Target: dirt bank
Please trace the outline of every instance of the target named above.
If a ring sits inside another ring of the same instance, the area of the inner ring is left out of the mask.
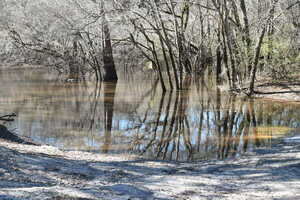
[[[291,102],[300,103],[300,77],[296,77],[292,80],[280,81],[273,82],[270,80],[264,80],[258,81],[255,87],[255,97],[273,100],[285,102]]]
[[[300,143],[295,143],[293,138],[287,142],[281,141],[273,145],[272,150],[260,149],[239,159],[222,161],[207,161],[192,163],[182,163],[146,160],[130,155],[123,155],[107,156],[95,153],[77,152],[78,151],[67,152],[48,146],[37,146],[9,143],[5,141],[0,141],[0,199],[6,200],[37,199],[116,199],[218,199],[265,199],[300,199]]]

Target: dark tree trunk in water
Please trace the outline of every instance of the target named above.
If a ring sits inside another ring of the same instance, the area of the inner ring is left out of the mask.
[[[102,13],[104,13],[103,15],[102,26],[102,30],[104,39],[103,44],[103,54],[104,72],[103,81],[114,81],[118,80],[114,62],[113,54],[111,42],[110,32],[108,24],[108,21],[106,20],[104,6],[102,2]]]

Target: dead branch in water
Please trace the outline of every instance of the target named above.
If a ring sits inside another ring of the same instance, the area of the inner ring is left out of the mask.
[[[16,114],[14,113],[6,115],[3,116],[0,116],[0,120],[2,121],[11,122],[9,121],[14,121],[13,117],[16,117]]]

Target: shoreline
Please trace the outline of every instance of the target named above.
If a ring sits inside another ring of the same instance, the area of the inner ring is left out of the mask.
[[[285,143],[282,139],[278,139],[273,145],[272,149],[262,148],[246,154],[237,159],[202,161],[188,163],[182,162],[150,160],[131,155],[105,155],[76,151],[64,151],[52,146],[35,146],[12,143],[0,140],[0,147],[1,151],[0,158],[0,198],[9,200],[30,199],[83,199],[87,200],[98,199],[158,199],[162,200],[173,199],[265,199],[299,199],[300,187],[300,143]]]
[[[253,96],[251,97],[254,98],[263,100],[272,101],[286,103],[293,103],[300,104],[300,76],[299,78],[298,76],[299,81],[282,81],[274,82],[270,79],[265,80],[261,77],[256,81],[255,86],[255,91]],[[22,65],[1,65],[0,67],[0,71],[3,70],[13,70],[36,69],[47,69],[47,66],[41,65],[20,64]],[[244,94],[240,93],[241,94],[236,94],[239,96],[244,97]],[[222,90],[226,92],[228,92],[225,88],[225,90],[221,89]],[[297,77],[294,77],[294,79],[297,79]],[[222,85],[221,88],[223,87]]]
[[[300,77],[293,77],[293,80],[284,80],[275,82],[272,80],[263,80],[262,77],[260,81],[259,79],[255,85],[255,93],[253,97],[256,98],[264,99],[268,100],[281,102],[286,103],[300,103]]]

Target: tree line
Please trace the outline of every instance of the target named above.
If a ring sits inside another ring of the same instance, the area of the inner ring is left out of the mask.
[[[216,83],[221,84],[225,79],[231,91],[243,92],[251,96],[254,92],[254,84],[258,75],[266,75],[275,78],[286,78],[299,69],[300,27],[300,0],[294,0],[198,0],[137,0],[133,1],[123,0],[108,1],[104,0],[58,0],[49,2],[42,0],[35,1],[31,0],[21,1],[9,0],[1,0],[0,4],[1,14],[0,26],[1,30],[1,57],[15,56],[23,59],[22,62],[35,63],[46,65],[60,72],[69,73],[70,79],[79,79],[90,73],[95,74],[96,79],[100,81],[114,81],[118,79],[117,72],[130,70],[137,71],[147,68],[157,75],[163,90],[184,90],[184,81],[186,76],[195,76],[214,75]]]

